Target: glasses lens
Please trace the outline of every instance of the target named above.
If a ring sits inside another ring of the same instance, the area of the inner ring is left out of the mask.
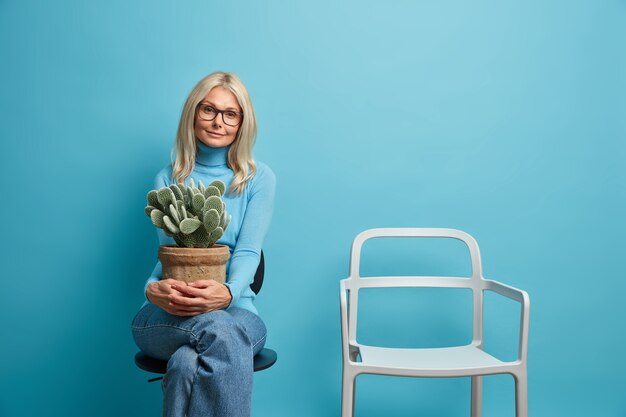
[[[240,113],[232,111],[225,111],[222,113],[224,121],[227,125],[233,126],[237,126],[241,121],[241,117]]]
[[[200,105],[198,113],[200,118],[207,120],[212,120],[216,117],[217,113],[216,109],[211,106],[205,105]]]

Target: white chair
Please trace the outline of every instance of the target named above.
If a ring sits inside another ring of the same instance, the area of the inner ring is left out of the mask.
[[[342,399],[342,417],[354,417],[355,378],[361,374],[374,374],[431,378],[436,377],[471,377],[471,417],[480,417],[482,412],[482,375],[510,373],[515,381],[516,417],[528,417],[527,394],[527,343],[529,320],[529,298],[526,292],[483,277],[479,249],[475,240],[467,233],[452,229],[416,228],[385,228],[367,230],[356,237],[352,245],[349,278],[340,281],[340,300],[343,364]],[[469,345],[439,348],[389,348],[359,344],[356,336],[359,288],[424,287],[470,288],[473,295],[473,324],[472,341]],[[452,238],[463,241],[468,247],[471,255],[472,277],[393,276],[387,277],[360,277],[360,259],[362,246],[366,240],[379,237],[429,237]],[[518,358],[511,362],[504,362],[483,351],[483,299],[485,291],[490,291],[521,303]]]

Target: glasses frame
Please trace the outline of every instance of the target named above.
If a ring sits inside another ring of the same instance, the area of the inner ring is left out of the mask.
[[[209,103],[204,102],[200,102],[196,107],[196,112],[199,118],[206,121],[211,121],[216,120],[217,116],[221,114],[223,123],[227,125],[233,127],[239,126],[243,120],[244,113],[233,110],[228,109],[222,110],[218,109],[213,105]],[[211,107],[215,110],[216,114],[213,118],[209,119],[202,117],[200,110],[201,105],[205,105]],[[232,112],[237,114],[241,116],[241,118],[238,123],[233,125],[227,122],[224,116],[224,112]]]

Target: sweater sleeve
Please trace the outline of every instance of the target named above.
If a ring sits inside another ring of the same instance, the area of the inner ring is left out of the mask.
[[[147,287],[152,283],[160,280],[162,276],[162,266],[160,260],[157,260],[156,265],[151,274],[147,280],[144,286],[144,294],[148,303],[149,301],[146,295]],[[154,182],[154,189],[158,189],[164,187],[169,186],[170,169],[165,168],[156,175]],[[160,245],[173,244],[175,243],[173,239],[165,234],[162,229],[156,228],[158,239]]]
[[[251,180],[248,201],[245,214],[235,248],[233,252],[229,269],[229,276],[226,283],[232,295],[230,306],[235,304],[244,290],[253,282],[254,276],[260,260],[260,255],[264,239],[268,231],[272,217],[276,184],[276,177],[269,167],[259,164],[255,177]]]

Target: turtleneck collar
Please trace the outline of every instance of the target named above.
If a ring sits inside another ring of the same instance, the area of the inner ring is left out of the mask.
[[[227,165],[228,157],[229,146],[218,148],[209,147],[209,146],[197,140],[197,146],[196,163],[206,166],[218,166]]]

